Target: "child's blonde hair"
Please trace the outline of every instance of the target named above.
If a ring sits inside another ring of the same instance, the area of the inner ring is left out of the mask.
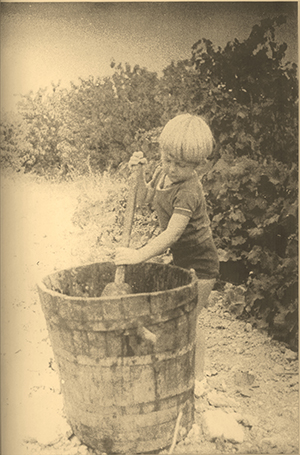
[[[205,160],[212,152],[214,143],[213,135],[209,127],[203,118],[189,114],[181,114],[170,120],[163,129],[159,139],[160,148],[163,154],[169,154],[174,158],[178,160],[199,164]]]

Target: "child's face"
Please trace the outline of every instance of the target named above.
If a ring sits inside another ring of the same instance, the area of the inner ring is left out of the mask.
[[[189,179],[192,175],[197,166],[193,163],[190,163],[185,161],[181,161],[172,156],[170,153],[166,153],[162,152],[162,166],[163,170],[171,181],[172,183],[176,183],[184,181]]]

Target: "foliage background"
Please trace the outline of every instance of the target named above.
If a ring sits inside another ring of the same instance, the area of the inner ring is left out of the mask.
[[[40,178],[57,181],[86,177],[95,181],[95,193],[83,193],[74,216],[74,222],[92,231],[103,220],[95,246],[101,248],[120,240],[126,197],[128,172],[126,163],[133,151],[142,149],[148,160],[148,178],[159,160],[157,140],[161,129],[169,119],[182,112],[202,115],[210,125],[216,141],[215,150],[202,174],[212,226],[222,265],[219,285],[226,281],[233,283],[243,290],[243,302],[237,314],[297,349],[298,342],[298,81],[296,63],[284,62],[287,45],[276,41],[276,30],[286,21],[284,16],[264,20],[253,28],[249,37],[242,42],[235,39],[222,48],[215,48],[212,42],[203,38],[193,45],[190,59],[171,63],[165,68],[161,77],[145,68],[112,62],[113,76],[102,79],[92,76],[86,80],[81,79],[68,90],[53,84],[51,94],[42,89],[24,96],[18,106],[18,116],[4,117],[1,123],[1,163],[4,170],[34,174]],[[157,233],[157,219],[150,209],[144,209],[137,214],[132,244],[138,246]],[[230,291],[227,298],[234,300],[238,297]],[[107,198],[97,196],[105,191]]]

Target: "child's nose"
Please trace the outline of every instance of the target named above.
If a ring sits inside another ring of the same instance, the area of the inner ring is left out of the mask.
[[[172,171],[172,172],[176,170],[176,164],[173,162],[171,162],[170,165],[170,171]]]

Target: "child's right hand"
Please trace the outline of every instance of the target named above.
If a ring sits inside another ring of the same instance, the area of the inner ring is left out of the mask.
[[[130,159],[128,163],[128,165],[130,168],[139,164],[147,164],[147,159],[143,156],[143,152],[139,151],[140,152],[134,152]]]

